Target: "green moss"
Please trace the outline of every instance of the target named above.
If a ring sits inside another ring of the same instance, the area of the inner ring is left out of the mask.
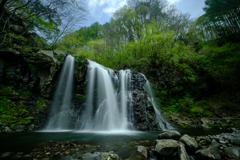
[[[2,91],[3,96],[4,95],[8,95],[12,94],[13,87],[11,86],[7,86],[3,88]]]
[[[27,97],[27,95],[31,95],[31,92],[27,91],[23,91],[22,89],[19,89],[18,92],[19,93],[22,95],[26,95]]]
[[[105,159],[110,156],[112,159],[116,160],[117,158],[118,157],[111,155],[113,154],[106,154],[104,155],[104,159]]]
[[[43,100],[38,100],[37,102],[37,106],[38,108],[43,107],[45,107],[47,105],[48,101],[47,99]]]
[[[86,95],[76,94],[75,95],[75,99],[80,100],[82,100],[86,98]]]
[[[22,105],[21,104],[17,105],[13,102],[9,102],[9,101],[6,97],[2,97],[2,99],[0,101],[0,118],[3,124],[11,123],[18,124],[26,124],[30,123],[32,119],[28,117],[29,113],[27,109]]]
[[[211,128],[219,128],[223,125],[219,124],[212,124],[208,123],[207,125]]]
[[[184,128],[189,128],[189,125],[185,124],[181,124],[183,123],[179,124]]]

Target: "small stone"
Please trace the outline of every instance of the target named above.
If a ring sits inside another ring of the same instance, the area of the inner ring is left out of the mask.
[[[72,143],[69,144],[72,146],[76,146],[76,144]]]
[[[64,144],[69,145],[70,142],[68,141]]]
[[[205,140],[201,140],[200,143],[202,145],[207,145],[207,141]]]
[[[70,154],[71,152],[72,151],[68,150],[63,153],[65,154]]]

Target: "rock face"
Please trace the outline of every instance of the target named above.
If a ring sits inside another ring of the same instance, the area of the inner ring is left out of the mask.
[[[169,140],[167,139],[163,139],[165,140],[158,140],[156,145],[155,148],[155,149],[160,155],[168,157],[172,155],[174,151],[176,151],[178,147],[181,144],[178,141],[169,139]]]
[[[179,132],[175,131],[166,131],[168,132],[161,133],[158,135],[158,139],[170,139],[179,140],[181,136],[181,134]]]
[[[179,141],[183,143],[184,145],[185,143],[185,146],[188,152],[190,152],[190,153],[195,151],[196,149],[197,151],[198,145],[197,141],[193,138],[186,134],[182,136]]]
[[[13,43],[13,48],[0,48],[0,97],[1,95],[0,101],[8,100],[10,106],[20,106],[21,110],[19,113],[14,115],[17,119],[20,118],[27,118],[23,124],[19,125],[12,124],[2,118],[2,123],[3,127],[0,127],[0,130],[5,133],[16,132],[21,132],[30,130],[39,129],[45,125],[49,110],[48,104],[52,98],[59,72],[65,56],[63,53],[59,53],[59,51],[54,51],[42,50],[31,48],[24,48]],[[62,55],[62,60],[55,56],[55,52]]]
[[[135,72],[132,72],[131,80],[132,82],[132,96],[133,102],[132,100],[133,110],[133,116],[134,118],[132,122],[131,122],[133,125],[134,127],[135,125],[137,130],[148,131],[152,131],[161,130],[158,123],[157,124],[154,108],[148,99],[147,94],[148,93],[144,90],[144,86],[146,82],[146,81],[143,75],[139,73]]]

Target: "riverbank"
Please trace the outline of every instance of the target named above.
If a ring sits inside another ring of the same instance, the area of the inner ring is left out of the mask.
[[[22,159],[26,160],[35,159],[81,159],[85,160],[98,159],[103,159],[109,157],[113,157],[132,160],[137,159],[159,159],[165,158],[166,159],[174,159],[179,158],[180,149],[185,148],[186,152],[185,154],[197,160],[200,156],[195,152],[207,152],[209,149],[214,148],[214,153],[218,152],[222,159],[226,159],[230,156],[234,158],[234,154],[232,153],[238,152],[238,140],[240,136],[239,130],[231,130],[233,131],[224,130],[204,129],[206,130],[192,129],[177,129],[177,131],[155,132],[127,132],[123,133],[114,132],[116,133],[104,132],[70,132],[68,131],[56,133],[50,132],[27,132],[20,134],[5,134],[0,138],[4,145],[0,145],[0,154],[2,159]],[[166,146],[162,145],[159,150],[158,144],[170,144],[169,141],[173,142],[172,152],[167,154],[167,156],[161,152]],[[188,148],[188,143],[198,145],[192,150]],[[162,141],[168,141],[166,143],[162,143]],[[222,132],[230,132],[228,133],[220,133]],[[147,154],[147,158],[143,156]],[[186,134],[190,135],[189,138]],[[213,154],[210,151],[209,154]]]

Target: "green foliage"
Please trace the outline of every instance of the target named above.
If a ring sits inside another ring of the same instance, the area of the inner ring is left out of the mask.
[[[12,94],[13,87],[11,86],[7,86],[3,88],[2,89],[1,93],[4,95],[8,95]]]
[[[48,50],[52,50],[52,46],[50,46],[46,45],[45,47],[44,45],[44,49]]]
[[[208,126],[211,128],[219,128],[223,125],[219,124],[209,124],[208,122]]]
[[[86,98],[86,95],[76,94],[75,95],[75,99],[80,100],[82,100]]]
[[[26,96],[31,94],[32,93],[28,91],[24,91],[21,89],[19,89],[18,92],[19,93],[23,95],[27,95]]]
[[[45,107],[47,105],[48,101],[47,99],[43,100],[38,100],[37,102],[37,106],[38,108],[43,107]]]
[[[33,118],[31,117],[25,117],[29,115],[29,113],[24,106],[20,104],[21,105],[17,105],[14,103],[9,101],[6,97],[2,97],[2,99],[0,101],[0,119],[1,119],[3,124],[13,123],[16,124],[26,124],[30,123]]]
[[[62,62],[64,61],[64,57],[61,53],[60,55],[54,55],[54,57],[58,60]]]

